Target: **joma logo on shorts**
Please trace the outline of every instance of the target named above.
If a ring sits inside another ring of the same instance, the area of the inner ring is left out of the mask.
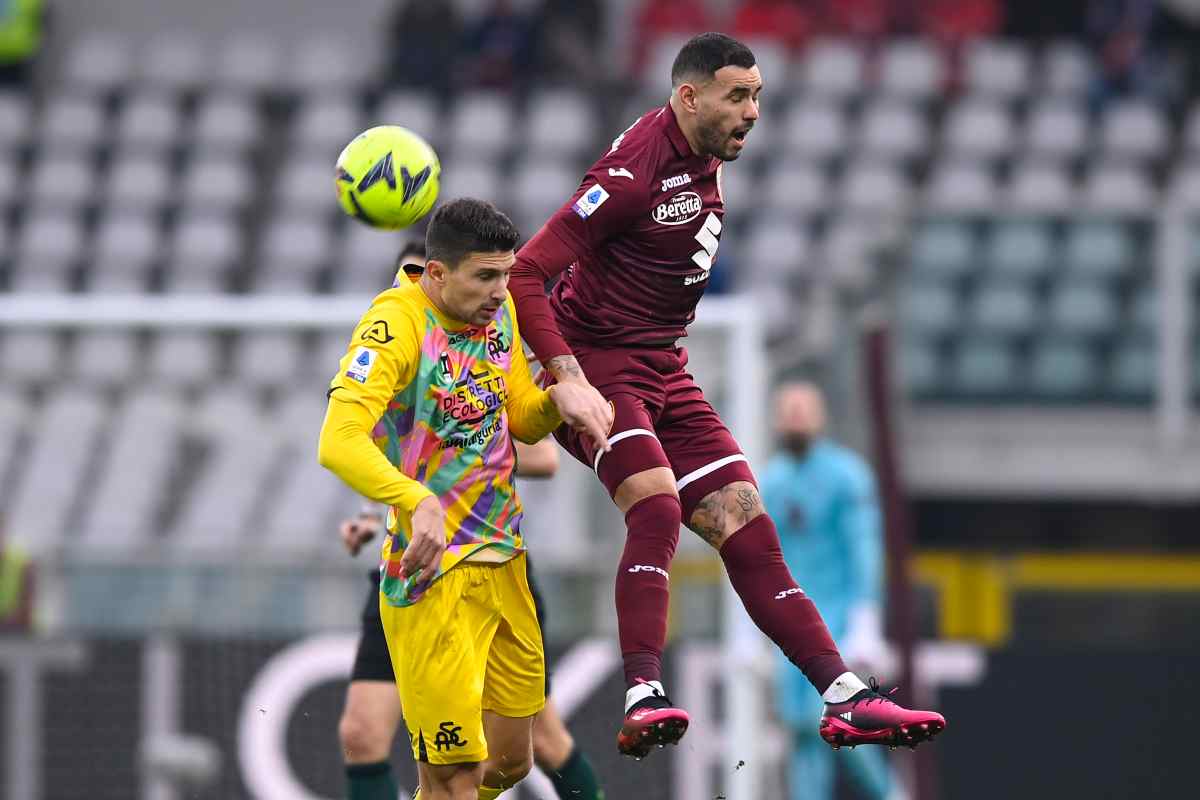
[[[626,570],[631,573],[648,572],[656,572],[669,580],[669,575],[667,571],[658,567],[650,565],[635,565]]]
[[[465,740],[460,738],[459,733],[462,729],[462,726],[455,725],[453,721],[445,721],[439,724],[439,730],[434,739],[435,749],[440,752],[444,749],[448,751],[453,747],[463,747],[469,743]]]
[[[774,599],[781,600],[791,595],[803,594],[803,589],[797,587],[796,587],[781,591],[775,595]]]

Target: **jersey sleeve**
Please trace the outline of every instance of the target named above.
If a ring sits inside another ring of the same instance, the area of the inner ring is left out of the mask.
[[[420,483],[398,470],[374,443],[373,430],[395,394],[412,380],[419,358],[419,332],[410,318],[400,310],[372,308],[356,327],[348,350],[330,384],[328,406],[319,441],[318,458],[321,464],[334,473],[358,493],[372,500],[399,508],[409,515],[423,499],[435,495]]]
[[[613,236],[627,229],[629,225],[649,208],[650,182],[653,178],[654,165],[645,153],[628,146],[623,152],[619,137],[612,149],[589,170],[572,196],[518,252],[509,288],[517,307],[527,340],[537,356],[544,363],[557,356],[572,353],[558,327],[545,294],[545,284]]]
[[[509,392],[506,404],[510,431],[517,440],[531,444],[544,438],[563,422],[549,392],[538,387],[534,381],[517,326],[509,374]],[[515,306],[511,310],[515,319]]]

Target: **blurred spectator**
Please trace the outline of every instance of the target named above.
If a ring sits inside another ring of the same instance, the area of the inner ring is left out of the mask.
[[[443,92],[452,88],[454,69],[460,41],[460,24],[451,0],[405,0],[391,17],[387,47],[388,78],[393,84],[431,89]]]
[[[808,10],[797,0],[744,0],[736,10],[732,25],[732,35],[740,40],[773,39],[792,50],[798,49],[813,31],[813,21]]]
[[[793,383],[782,386],[776,394],[775,423],[781,448],[767,465],[762,484],[766,511],[777,523],[785,559],[800,585],[817,606],[847,663],[857,671],[885,668],[890,658],[881,630],[881,605],[883,546],[880,517],[871,469],[859,455],[823,437],[825,405],[819,390],[811,384]],[[883,800],[894,787],[882,750],[870,746],[834,753],[820,737],[815,722],[822,711],[822,699],[796,667],[780,655],[777,683],[779,717],[791,730],[790,789],[791,800],[831,800],[835,797],[834,764],[840,766],[860,797]]]
[[[635,17],[634,27],[635,37],[633,56],[634,73],[640,73],[649,58],[653,45],[664,37],[686,37],[713,29],[712,19],[703,0],[646,0]]]
[[[547,0],[539,14],[538,49],[540,64],[539,74],[551,80],[578,86],[596,85],[610,78],[611,62],[600,55],[600,47],[604,40],[605,28],[605,15],[599,0]]]
[[[931,37],[949,46],[959,46],[972,39],[999,34],[1003,22],[1004,10],[1001,0],[917,0],[916,7],[918,33]]]
[[[0,85],[15,85],[29,82],[33,63],[41,47],[46,23],[46,5],[44,0],[0,0]]]
[[[881,36],[889,30],[893,22],[893,0],[827,0],[826,11],[826,25],[830,34],[869,38]]]
[[[1097,55],[1099,69],[1093,95],[1094,104],[1101,105],[1115,96],[1131,94],[1152,95],[1157,93],[1158,71],[1148,53],[1149,34],[1155,18],[1155,0],[1092,0],[1087,12],[1086,31],[1088,40]]]
[[[517,8],[511,0],[493,0],[482,14],[466,22],[460,55],[460,76],[465,86],[501,89],[514,89],[530,80],[535,56],[535,34],[534,15]]]
[[[0,633],[28,632],[32,626],[33,618],[33,568],[25,554],[14,544],[8,542],[3,519],[0,517]]]

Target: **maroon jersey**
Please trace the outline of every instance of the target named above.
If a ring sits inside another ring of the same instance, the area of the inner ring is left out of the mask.
[[[522,335],[542,360],[565,353],[568,346],[613,346],[670,342],[684,335],[707,283],[717,252],[724,211],[720,185],[720,160],[694,155],[669,105],[647,113],[613,141],[612,147],[589,171],[572,197],[519,253],[510,288],[518,305]],[[541,294],[543,281],[566,267],[566,271],[552,292],[550,303],[561,340],[534,294]]]

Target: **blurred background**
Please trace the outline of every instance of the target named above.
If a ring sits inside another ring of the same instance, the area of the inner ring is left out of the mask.
[[[864,457],[877,487],[885,591],[876,611],[895,652],[881,680],[946,713],[950,728],[933,746],[888,755],[897,776],[887,796],[938,799],[1189,796],[1185,739],[1200,717],[1189,676],[1200,672],[1200,440],[1200,340],[1194,320],[1200,210],[1200,4],[1194,0],[482,0],[328,3],[315,0],[7,0],[0,3],[0,702],[0,795],[11,800],[302,800],[344,796],[336,727],[372,550],[351,560],[336,539],[336,526],[359,502],[314,460],[326,385],[359,311],[388,283],[406,234],[371,231],[336,211],[331,165],[346,142],[371,124],[403,124],[428,137],[442,158],[442,196],[476,195],[500,204],[528,236],[573,190],[583,172],[636,117],[668,99],[670,61],[689,34],[720,29],[751,45],[765,80],[761,115],[742,158],[723,170],[728,213],[717,262],[689,347],[693,367],[763,475],[770,456],[799,458],[773,424],[771,390],[785,379],[813,380],[829,400],[827,436]],[[668,684],[695,722],[682,747],[639,763],[619,761],[612,745],[621,688],[611,588],[624,525],[588,471],[565,459],[558,478],[525,486],[527,532],[550,608],[546,637],[559,662],[560,705],[614,798],[772,800],[806,797],[785,685],[725,589],[717,559],[685,530],[674,573]],[[825,797],[873,798],[843,769]],[[751,700],[728,701],[729,669],[753,689]],[[411,791],[411,759],[398,747],[394,764]],[[519,797],[551,797],[531,782]],[[803,518],[780,526],[805,537]]]

